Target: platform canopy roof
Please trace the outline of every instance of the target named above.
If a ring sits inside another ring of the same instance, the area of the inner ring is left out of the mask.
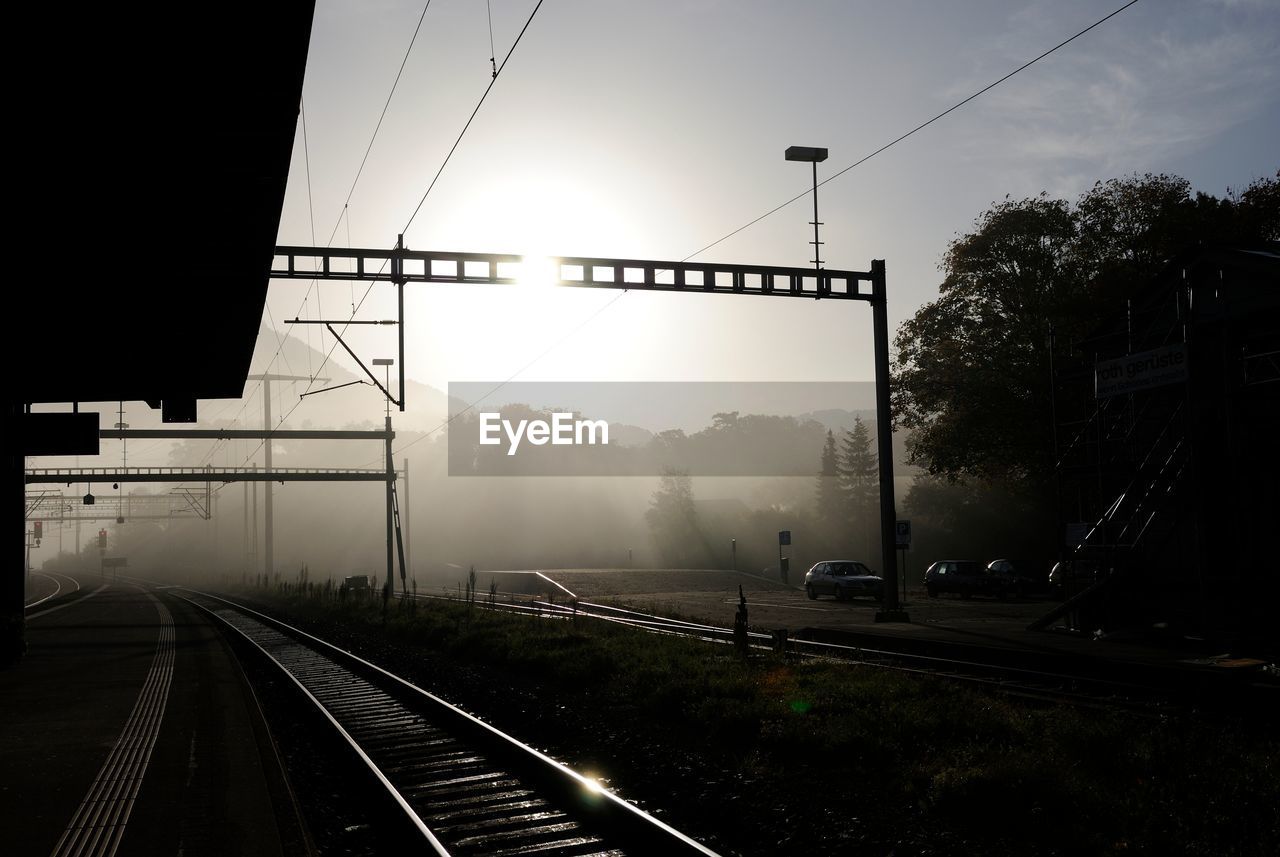
[[[10,113],[11,174],[17,191],[8,201],[18,240],[10,261],[9,298],[9,403],[232,398],[242,393],[261,317],[294,142],[315,0],[209,3],[37,4],[10,37],[23,42],[22,76],[12,82],[17,106]]]

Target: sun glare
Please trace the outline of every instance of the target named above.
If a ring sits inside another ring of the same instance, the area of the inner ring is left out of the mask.
[[[594,193],[590,187],[559,175],[518,178],[477,187],[455,214],[450,228],[459,230],[437,240],[456,248],[519,254],[522,258],[499,272],[515,281],[513,285],[486,287],[445,285],[424,295],[420,311],[431,320],[430,337],[417,346],[419,365],[430,365],[437,385],[453,380],[504,379],[519,370],[522,378],[554,377],[567,380],[585,373],[617,372],[620,350],[609,345],[616,344],[618,317],[607,313],[577,334],[573,332],[614,296],[594,290],[558,287],[562,274],[573,280],[580,272],[568,266],[561,272],[557,259],[562,255],[611,255],[632,229],[624,209]]]
[[[550,257],[534,255],[524,256],[521,263],[518,278],[521,287],[552,288],[560,282],[560,265]]]

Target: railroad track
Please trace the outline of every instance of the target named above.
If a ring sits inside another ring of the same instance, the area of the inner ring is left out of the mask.
[[[40,576],[53,582],[55,588],[53,592],[40,598],[25,602],[24,609],[30,610],[59,596],[63,591],[64,587],[62,581],[66,581],[68,588],[68,595],[81,589],[79,582],[73,578],[66,575],[32,570],[31,575]]]
[[[883,648],[792,638],[785,641],[785,650],[794,655],[856,662],[867,666],[940,678],[1023,698],[1090,708],[1123,709],[1139,715],[1159,717],[1185,708],[1189,698],[1202,702],[1213,693],[1184,672],[1176,676],[1113,678],[1059,670],[1040,670],[981,661],[971,657],[951,658]],[[557,602],[534,598],[525,602],[477,599],[476,604],[485,608],[558,619],[577,617],[625,625],[650,632],[678,635],[721,644],[733,643],[733,632],[730,628],[661,616],[625,608],[583,601]],[[781,643],[772,635],[756,631],[747,633],[749,645],[756,650],[776,650]],[[1222,690],[1233,692],[1242,690],[1237,682],[1216,682]],[[440,598],[422,594],[418,598]]]
[[[242,605],[209,594],[173,590],[248,641],[283,672],[319,710],[375,778],[415,832],[425,852],[443,855],[564,855],[685,854],[714,855],[711,851],[569,768],[410,683],[350,653]]]

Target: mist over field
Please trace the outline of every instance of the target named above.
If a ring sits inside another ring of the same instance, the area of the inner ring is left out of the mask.
[[[793,572],[826,557],[853,557],[879,569],[878,511],[873,496],[858,509],[841,499],[840,477],[819,480],[827,431],[840,443],[858,419],[867,428],[866,447],[874,457],[874,409],[815,408],[812,395],[794,402],[813,409],[794,415],[707,412],[700,427],[691,418],[697,403],[686,402],[666,416],[657,401],[645,426],[622,425],[613,452],[643,457],[647,468],[622,478],[586,475],[488,476],[476,458],[473,471],[459,467],[460,450],[477,451],[475,417],[480,408],[427,386],[410,382],[407,413],[392,415],[408,568],[420,587],[454,586],[469,570],[660,567],[728,568],[777,575],[779,530],[792,530],[794,543],[787,552]],[[172,507],[179,515],[163,520],[127,514],[126,523],[102,522],[109,534],[108,555],[127,557],[131,571],[177,579],[211,573],[253,580],[263,572],[265,487],[260,483],[211,484],[211,519],[204,520],[164,488],[141,484],[126,487],[133,509]],[[386,564],[385,491],[382,483],[286,482],[273,485],[275,568],[283,580],[305,570],[313,582],[365,573],[383,580]],[[986,556],[1014,552],[1015,517],[984,515],[970,491],[929,478],[907,462],[906,438],[895,434],[896,491],[900,508],[918,516],[916,549]],[[272,444],[274,468],[385,468],[383,444],[376,440],[276,440]],[[376,389],[355,385],[307,398],[306,421],[287,420],[283,427],[381,430],[385,416]],[[222,467],[264,465],[259,441],[132,443],[130,463]],[[726,459],[785,463],[801,476],[682,477],[715,449],[726,449]],[[254,400],[203,405],[199,428],[261,428],[261,402]],[[288,365],[317,366],[324,356],[299,340],[267,331],[260,341],[276,343]],[[551,414],[537,405],[511,404],[519,394],[538,394],[529,389],[506,392],[482,408],[534,417]],[[301,385],[274,383],[272,415],[289,413]],[[82,524],[85,566],[97,568],[96,522]],[[578,473],[592,473],[591,449],[574,447],[555,451],[576,461]],[[357,376],[330,361],[324,372],[329,387],[357,380]],[[829,385],[824,394],[867,398],[857,384]],[[138,428],[159,420],[136,408],[128,418]],[[100,465],[110,466],[120,443],[106,442]],[[61,563],[73,562],[72,538],[65,538]],[[122,493],[101,484],[93,489],[104,498]],[[205,487],[195,482],[188,486],[201,504]],[[664,430],[664,418],[682,426]]]

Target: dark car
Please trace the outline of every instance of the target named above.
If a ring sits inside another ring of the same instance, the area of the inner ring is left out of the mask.
[[[1055,564],[1049,575],[1048,582],[1051,590],[1058,595],[1069,595],[1079,591],[1095,582],[1099,575],[1099,566],[1094,560],[1079,558],[1074,558],[1061,561]]]
[[[348,593],[355,598],[371,596],[371,588],[368,575],[355,575],[346,577],[341,587],[342,594]]]
[[[1007,582],[1007,591],[1023,596],[1032,592],[1040,592],[1046,589],[1048,585],[1047,574],[1048,562],[1036,562],[1019,559],[995,559],[987,565],[987,572],[1003,579]]]
[[[928,596],[932,598],[944,592],[959,593],[964,599],[976,594],[995,596],[1003,599],[1011,592],[1016,591],[1016,585],[1001,575],[992,574],[982,563],[974,560],[942,560],[932,564],[925,573],[924,582]]]
[[[809,599],[815,599],[820,595],[832,595],[841,601],[859,595],[882,599],[884,592],[884,580],[861,562],[846,560],[817,562],[805,575],[805,589]]]

